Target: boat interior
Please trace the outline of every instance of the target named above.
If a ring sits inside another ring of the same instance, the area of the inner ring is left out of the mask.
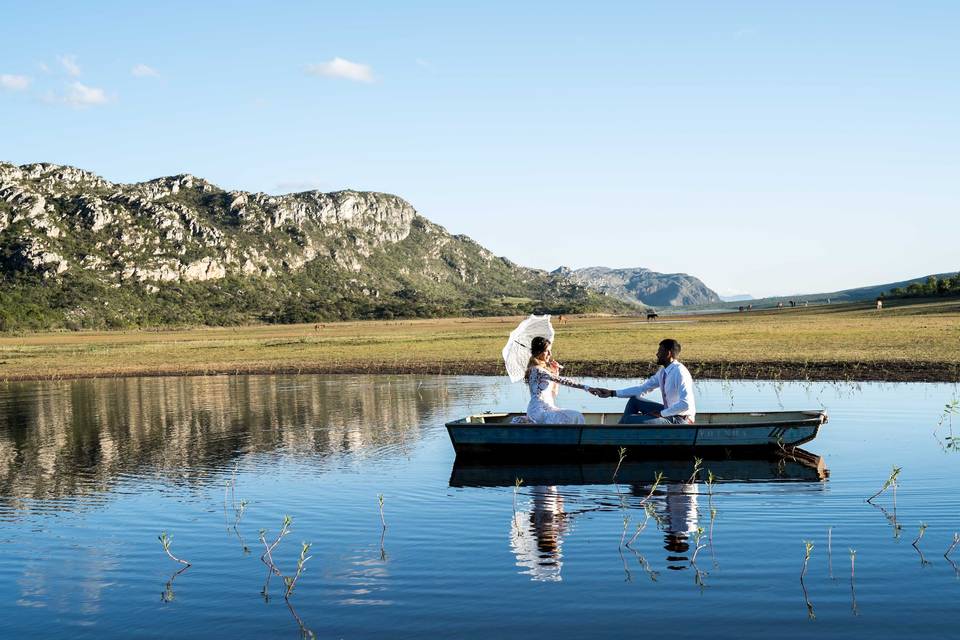
[[[821,411],[808,411],[743,412],[703,413],[697,413],[695,426],[751,425],[749,424],[766,425],[793,423],[814,420],[820,422],[823,415],[825,420],[825,413]],[[515,417],[526,415],[522,413],[491,413],[471,415],[458,422],[462,424],[477,424],[506,425],[511,424]],[[622,412],[608,413],[589,412],[583,414],[587,425],[618,425]],[[522,426],[530,423],[521,423],[516,426]]]

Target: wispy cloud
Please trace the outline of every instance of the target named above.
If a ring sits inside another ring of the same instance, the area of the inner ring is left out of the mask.
[[[68,92],[61,94],[56,94],[52,92],[47,93],[43,98],[44,101],[49,103],[66,105],[77,108],[82,108],[107,104],[111,99],[103,89],[85,85],[77,80],[68,85]]]
[[[159,72],[155,69],[145,64],[140,63],[134,66],[131,70],[131,74],[136,77],[159,77]]]
[[[81,70],[76,61],[76,55],[63,55],[58,57],[58,60],[68,75],[73,77],[77,77],[81,74]]]
[[[0,74],[0,88],[11,91],[22,91],[28,88],[31,82],[30,78],[22,75],[4,74]]]
[[[371,83],[375,81],[371,67],[369,65],[353,62],[339,57],[334,57],[331,61],[322,63],[307,65],[306,71],[313,75],[347,79],[358,82]]]
[[[81,107],[100,105],[105,104],[109,101],[103,89],[91,87],[84,85],[78,81],[70,84],[70,90],[66,96],[66,102],[72,106]]]

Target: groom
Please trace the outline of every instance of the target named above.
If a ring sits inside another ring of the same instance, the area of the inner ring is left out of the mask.
[[[657,355],[657,364],[663,367],[639,386],[618,390],[591,387],[590,392],[600,397],[607,398],[611,397],[630,398],[626,405],[620,424],[693,424],[696,412],[692,378],[688,370],[678,359],[681,348],[680,342],[673,339],[664,339],[659,344]],[[663,403],[644,400],[639,397],[659,387],[663,398]]]

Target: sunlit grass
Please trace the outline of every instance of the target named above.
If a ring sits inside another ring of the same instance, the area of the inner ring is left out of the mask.
[[[794,310],[663,317],[661,321],[649,323],[634,317],[572,317],[558,329],[554,350],[569,375],[602,374],[632,376],[651,374],[657,342],[664,337],[674,337],[683,343],[683,358],[695,375],[726,378],[757,377],[796,379],[835,377],[896,380],[908,375],[955,381],[960,371],[960,301],[900,302],[877,314],[867,305],[853,304]],[[330,323],[317,330],[314,325],[278,325],[157,331],[65,332],[0,336],[0,379],[51,378],[99,375],[240,373],[261,372],[345,372],[498,373],[502,366],[498,356],[508,333],[520,319],[515,317]]]

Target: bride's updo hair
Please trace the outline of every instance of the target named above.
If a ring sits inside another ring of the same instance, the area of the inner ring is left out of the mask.
[[[528,365],[527,374],[524,378],[529,379],[529,370],[536,367],[546,365],[545,353],[551,343],[547,338],[540,336],[532,338],[531,345],[531,356]]]

